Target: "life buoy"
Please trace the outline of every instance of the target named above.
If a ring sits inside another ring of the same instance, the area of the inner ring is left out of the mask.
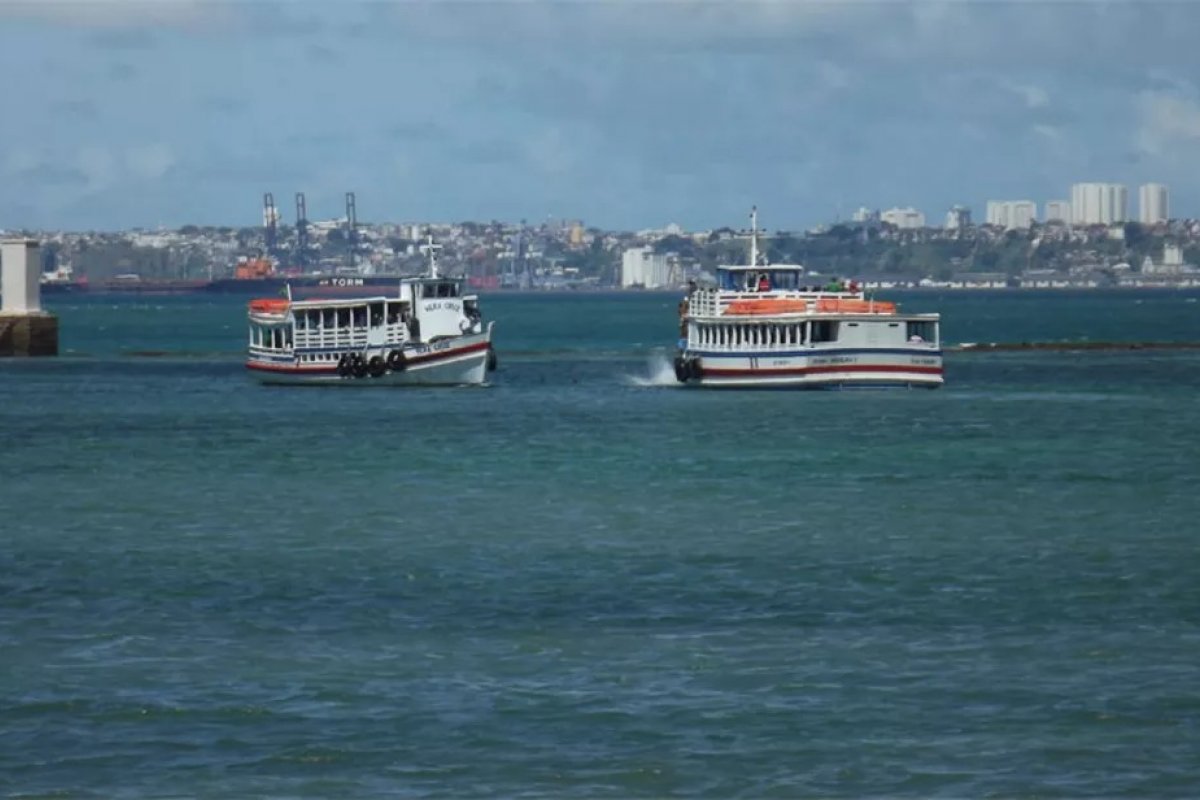
[[[367,365],[362,356],[356,353],[352,357],[352,370],[355,378],[364,378],[367,374]]]
[[[406,358],[401,350],[396,349],[389,352],[387,357],[386,364],[387,368],[395,372],[402,372],[406,367]]]
[[[337,366],[337,373],[340,377],[347,378],[353,374],[352,361],[351,357],[347,354],[343,354],[339,359]]]
[[[367,364],[367,368],[368,372],[372,378],[382,377],[385,373],[387,369],[384,359],[380,356],[376,355],[371,357]]]
[[[490,372],[495,371],[498,363],[496,354],[493,348],[489,345],[487,353],[486,369]]]
[[[678,382],[682,383],[686,383],[689,377],[688,362],[681,356],[677,356],[674,361],[674,371]]]

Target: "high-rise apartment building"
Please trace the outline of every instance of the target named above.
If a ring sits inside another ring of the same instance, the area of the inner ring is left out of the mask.
[[[1074,224],[1091,225],[1106,225],[1128,221],[1128,193],[1125,185],[1106,183],[1081,183],[1072,185],[1071,210]]]
[[[1167,186],[1156,183],[1143,184],[1139,189],[1139,221],[1144,224],[1154,224],[1167,221],[1169,217],[1169,196]]]
[[[987,224],[1001,227],[1007,230],[1030,228],[1036,219],[1036,203],[1029,201],[987,201]]]

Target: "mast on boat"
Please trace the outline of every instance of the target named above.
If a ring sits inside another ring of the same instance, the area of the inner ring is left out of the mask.
[[[757,207],[752,205],[751,218],[751,242],[750,265],[752,267],[758,266],[758,243],[757,238],[758,234],[757,217]]]
[[[434,243],[432,237],[432,233],[427,233],[427,242],[419,247],[419,250],[428,257],[429,278],[439,278],[437,258],[442,246]]]

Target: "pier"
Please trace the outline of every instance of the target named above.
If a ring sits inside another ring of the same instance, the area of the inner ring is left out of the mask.
[[[1038,342],[984,343],[967,343],[946,347],[946,351],[969,352],[1034,351],[1110,351],[1133,350],[1200,350],[1200,341],[1131,341],[1127,342],[1109,341],[1081,341],[1069,342],[1042,341]]]
[[[0,357],[54,356],[58,354],[58,318],[41,308],[40,288],[41,263],[39,242],[28,239],[15,239],[0,241],[0,340]]]

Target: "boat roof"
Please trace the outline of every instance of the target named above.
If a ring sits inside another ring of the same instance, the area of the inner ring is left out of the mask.
[[[757,272],[770,271],[783,271],[806,272],[805,267],[798,264],[770,264],[764,263],[757,265],[720,265],[715,268],[720,272],[738,272],[753,271]]]

